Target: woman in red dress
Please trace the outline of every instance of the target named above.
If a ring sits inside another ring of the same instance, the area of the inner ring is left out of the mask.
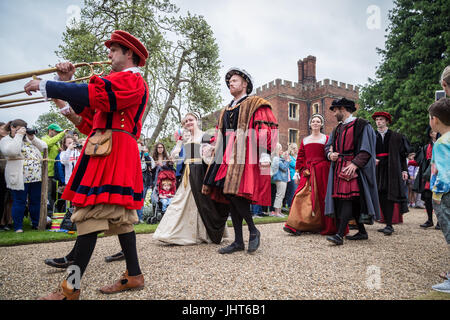
[[[310,120],[309,124],[312,134],[304,138],[301,143],[299,149],[296,164],[296,174],[294,178],[298,186],[292,200],[292,204],[287,222],[283,228],[285,231],[294,235],[300,235],[302,231],[319,232],[323,235],[331,235],[337,232],[335,221],[334,219],[324,216],[324,204],[327,187],[327,183],[330,163],[326,158],[324,151],[324,147],[328,140],[328,136],[321,133],[324,123],[323,117],[319,114],[313,114]]]

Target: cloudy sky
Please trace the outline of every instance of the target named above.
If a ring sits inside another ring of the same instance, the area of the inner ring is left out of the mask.
[[[246,69],[254,77],[255,87],[259,87],[278,78],[296,82],[298,78],[297,71],[297,61],[311,55],[317,57],[316,68],[316,80],[330,79],[355,85],[365,85],[369,77],[373,78],[380,59],[376,52],[377,47],[384,48],[388,12],[393,6],[392,1],[384,0],[379,1],[373,0],[316,0],[312,1],[296,0],[228,0],[220,1],[198,0],[172,0],[180,9],[181,14],[188,12],[204,16],[214,32],[220,49],[221,71],[221,79],[232,65]],[[83,0],[0,0],[0,40],[3,45],[0,51],[0,74],[6,74],[41,69],[55,64],[58,60],[54,52],[61,43],[62,34],[69,19],[77,15],[78,8],[83,6]],[[43,103],[34,105],[0,110],[0,121],[22,118],[32,125],[41,113],[47,112],[49,104]],[[0,84],[0,93],[21,90],[27,81],[23,80],[8,84]],[[222,97],[227,103],[230,97],[223,82],[222,87]]]

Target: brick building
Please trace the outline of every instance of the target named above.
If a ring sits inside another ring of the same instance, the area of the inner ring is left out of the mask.
[[[329,135],[338,123],[329,108],[333,100],[344,97],[354,101],[358,100],[358,87],[333,80],[325,79],[322,81],[317,82],[316,77],[316,57],[309,56],[297,62],[298,74],[298,82],[293,82],[285,80],[277,79],[256,89],[256,95],[257,95],[269,101],[273,107],[273,111],[279,123],[279,133],[280,137],[279,141],[283,145],[283,149],[287,149],[287,144],[293,142],[298,143],[304,137],[310,134],[308,123],[310,116],[315,113],[319,113],[323,115],[325,120],[324,133]]]
[[[319,113],[324,116],[325,122],[324,133],[329,135],[338,123],[329,108],[333,100],[344,97],[354,101],[358,100],[359,87],[332,80],[327,79],[317,82],[316,77],[316,57],[309,56],[297,62],[298,74],[298,82],[277,79],[256,89],[256,95],[268,100],[272,105],[274,114],[278,120],[279,126],[279,141],[286,151],[287,144],[292,142],[299,143],[302,138],[310,134],[308,123],[310,116],[315,113]],[[217,121],[219,111],[202,118],[204,130],[214,126]]]

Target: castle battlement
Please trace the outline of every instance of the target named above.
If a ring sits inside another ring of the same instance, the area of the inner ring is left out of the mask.
[[[273,113],[277,120],[279,131],[279,141],[284,147],[291,143],[300,143],[301,139],[311,133],[308,123],[308,119],[312,113],[318,112],[322,114],[325,120],[324,133],[330,134],[337,123],[336,119],[330,109],[329,109],[335,99],[346,98],[354,101],[358,100],[359,94],[359,87],[354,85],[328,78],[318,81],[316,77],[316,58],[313,55],[297,61],[298,78],[293,81],[277,78],[260,86],[254,86],[255,90],[253,92],[260,97],[265,99],[271,104]],[[292,108],[293,104],[297,107]]]
[[[295,96],[298,95],[308,97],[314,96],[316,91],[321,94],[324,91],[329,91],[333,93],[333,95],[340,95],[344,96],[348,94],[352,96],[359,95],[359,87],[335,80],[325,79],[321,81],[316,81],[316,58],[311,55],[297,62],[298,72],[299,77],[298,82],[295,82],[287,80],[283,80],[278,78],[255,89],[257,95],[268,96],[279,94],[286,94]]]
[[[289,80],[276,79],[255,89],[257,95],[268,93],[275,93],[274,90],[278,92],[292,92],[293,89],[298,91],[302,91],[309,92],[317,90],[321,88],[335,88],[353,92],[359,94],[359,87],[351,84],[347,84],[336,80],[324,79],[323,81],[319,81],[311,85],[307,85],[296,82],[289,81]]]

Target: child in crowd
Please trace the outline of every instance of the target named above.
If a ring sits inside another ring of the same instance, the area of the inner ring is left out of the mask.
[[[68,182],[78,159],[79,158],[82,145],[77,142],[72,135],[66,135],[62,141],[62,150],[60,154],[60,158],[61,162],[64,166],[64,171],[65,169],[64,176],[65,180],[64,182],[65,186]]]
[[[448,160],[450,157],[450,98],[442,98],[431,105],[428,110],[430,119],[430,125],[433,130],[439,132],[442,136],[435,142],[432,153],[430,188],[433,193],[433,208],[435,212],[446,241],[450,246],[450,163]],[[450,281],[449,277],[450,273],[446,272],[442,277],[447,279],[442,283],[431,287],[437,291],[450,293]]]
[[[414,183],[418,170],[419,166],[417,162],[414,159],[416,154],[411,152],[408,156],[408,176],[409,174],[408,183],[408,193],[409,207],[415,208],[413,207],[417,206],[415,205],[416,201],[416,194],[413,190]]]
[[[174,193],[172,187],[172,181],[167,179],[168,180],[163,180],[161,183],[162,188],[159,191],[159,198],[162,204],[162,212],[165,212],[171,201],[174,195]]]

